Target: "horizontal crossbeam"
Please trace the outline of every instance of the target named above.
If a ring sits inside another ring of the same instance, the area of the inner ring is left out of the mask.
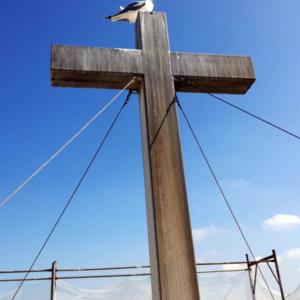
[[[176,90],[183,92],[221,93],[238,94],[243,94],[247,92],[255,80],[255,76],[252,62],[250,57],[236,56],[214,55],[199,54],[177,53],[171,53],[172,70],[175,81]]]
[[[76,47],[56,45],[52,47],[51,66],[51,80],[53,86],[89,88],[100,88],[121,89],[135,76],[141,76],[143,75],[141,50],[117,49],[98,48],[86,47]],[[137,84],[135,83],[127,88],[138,90]]]
[[[51,72],[52,86],[90,88],[105,88],[118,89],[122,88],[131,80],[133,76],[143,78],[144,73],[143,54],[143,50],[97,48],[85,47],[78,47],[55,45],[52,49]],[[255,80],[255,75],[250,57],[195,54],[173,52],[170,54],[172,71],[175,82],[176,91],[187,92],[224,93],[242,94],[246,93]],[[128,88],[130,89],[139,90],[139,83],[137,81]]]

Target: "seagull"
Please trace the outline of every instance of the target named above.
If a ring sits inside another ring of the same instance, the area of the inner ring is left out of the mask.
[[[130,23],[135,23],[137,18],[138,14],[139,11],[144,12],[152,12],[154,7],[154,5],[153,0],[147,0],[143,1],[136,1],[131,3],[124,8],[124,7],[120,6],[120,12],[114,15],[104,17],[108,19],[113,22],[118,21],[127,21]]]

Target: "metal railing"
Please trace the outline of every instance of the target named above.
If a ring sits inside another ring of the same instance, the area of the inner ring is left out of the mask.
[[[54,261],[50,269],[36,269],[28,271],[29,270],[0,270],[0,283],[30,281],[51,281],[50,300],[56,300],[56,282],[59,280],[94,279],[109,278],[144,277],[149,277],[151,274],[149,265],[141,266],[120,266],[96,268],[84,268],[62,269],[58,268],[57,262]],[[250,261],[248,255],[246,254],[246,261],[220,262],[197,263],[197,273],[200,274],[219,273],[232,272],[248,272],[252,296],[252,300],[256,300],[256,294],[257,280],[258,272],[257,272],[259,264],[266,264],[279,287],[282,300],[285,300],[285,298],[276,253],[274,249],[271,255],[261,259],[253,261]],[[24,280],[24,278],[2,278],[2,277],[20,274],[26,274],[27,272],[30,274],[39,274],[40,276],[29,277]],[[207,270],[207,268],[211,268],[217,266],[223,266],[225,265],[240,266],[240,268]],[[274,264],[275,270],[272,268],[271,264]],[[44,275],[46,272],[47,276]]]

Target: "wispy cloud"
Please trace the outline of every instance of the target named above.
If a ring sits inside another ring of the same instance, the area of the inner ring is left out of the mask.
[[[197,243],[202,242],[209,237],[213,236],[227,232],[228,231],[224,229],[219,227],[213,226],[204,227],[200,228],[195,228],[192,230],[194,242]]]
[[[294,248],[296,249],[292,249],[288,251],[285,253],[285,257],[292,259],[300,259],[300,248]]]
[[[263,222],[263,226],[265,229],[269,229],[275,231],[290,231],[300,227],[300,217],[295,215],[283,214],[278,214],[269,219],[268,219]]]
[[[238,178],[234,179],[227,179],[222,180],[222,184],[229,187],[231,189],[238,189],[243,188],[250,187],[251,183],[246,180],[242,178]]]
[[[234,265],[223,265],[222,268],[224,271],[228,271],[241,270],[245,269],[248,267],[244,264],[236,264]]]

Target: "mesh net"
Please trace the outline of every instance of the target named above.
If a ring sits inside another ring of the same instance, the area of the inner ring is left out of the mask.
[[[25,283],[15,299],[18,300],[35,300],[50,299],[50,282],[46,281],[41,281],[39,282]],[[15,282],[12,286],[12,284],[3,284],[2,283],[1,288],[2,294],[0,291],[0,300],[11,300],[13,296],[16,289],[17,284]],[[2,290],[7,290],[5,291]]]
[[[261,280],[258,280],[256,291],[257,296],[257,300],[265,300],[272,299],[269,292]],[[300,300],[300,284],[295,290],[294,292],[286,294],[285,297],[286,300]],[[275,299],[276,300],[281,300],[282,298],[279,292],[279,291],[272,289],[272,293]]]
[[[151,283],[150,278],[143,277],[136,279],[118,279],[70,280],[66,281],[60,280],[57,281],[57,300],[121,300],[151,300]],[[201,300],[252,300],[249,278],[247,272],[241,272],[237,273],[200,274],[198,277],[201,294]],[[26,283],[15,300],[37,300],[50,299],[50,282],[37,282],[33,283]],[[267,289],[258,277],[256,293],[256,300],[270,300],[272,299]],[[0,287],[0,300],[11,300],[16,285],[8,287],[8,285],[4,290],[2,284]],[[293,293],[286,295],[286,300],[300,300],[300,285]],[[280,292],[272,290],[275,300],[281,300]]]
[[[146,300],[151,300],[151,284],[149,278],[144,278],[142,279],[125,279],[116,284],[105,287],[99,288],[85,288],[77,286],[74,286],[74,281],[72,281],[72,284],[66,281],[59,281],[57,285],[57,300],[92,300],[96,299],[103,300],[115,300],[119,299],[126,300],[137,300],[141,299]]]
[[[206,274],[202,274],[198,276],[199,286],[201,293],[201,299],[208,300],[222,299],[223,300],[252,300],[250,285],[249,276],[247,272],[242,272],[240,273],[228,273]]]

